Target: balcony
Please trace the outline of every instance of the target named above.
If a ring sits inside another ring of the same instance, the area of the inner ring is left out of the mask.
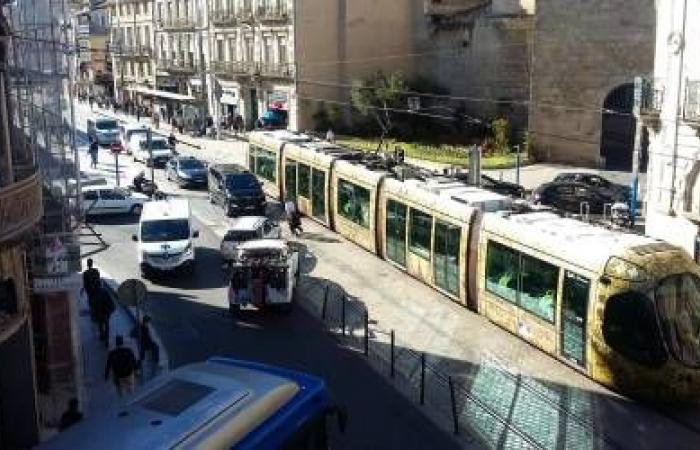
[[[157,63],[157,70],[162,72],[166,72],[174,74],[178,74],[189,75],[194,74],[198,69],[198,65],[193,60],[183,59],[160,59]]]
[[[234,79],[232,78],[251,76],[255,71],[255,67],[254,63],[243,61],[214,61],[212,64],[212,70],[217,77],[223,78]]]
[[[700,126],[700,80],[688,80],[686,83],[686,91],[685,100],[683,106],[683,119],[695,126]]]
[[[210,20],[213,25],[219,27],[234,27],[237,23],[237,17],[234,10],[228,9],[213,9],[210,13]]]
[[[34,173],[18,182],[11,184],[0,189],[0,243],[14,238],[30,230],[42,218],[42,198],[40,178],[34,169]],[[18,168],[14,168],[16,173]]]
[[[150,46],[142,45],[133,45],[131,46],[123,46],[114,48],[114,52],[116,56],[124,58],[150,58],[152,55],[152,50]]]
[[[486,2],[482,0],[424,0],[424,14],[431,16],[452,16],[467,13],[479,8],[482,8]]]
[[[288,63],[259,63],[257,69],[257,73],[261,76],[266,78],[283,79],[293,79],[295,75],[295,68],[294,64]]]
[[[197,22],[195,18],[184,17],[180,18],[171,18],[157,21],[159,28],[166,31],[180,31],[184,32],[189,31],[193,31],[197,26]]]
[[[273,8],[260,6],[256,11],[255,17],[259,22],[264,23],[277,23],[281,22],[285,23],[289,21],[290,15],[287,6],[274,7]]]
[[[642,115],[647,116],[657,116],[659,115],[663,105],[665,91],[665,87],[662,79],[648,79],[644,78],[642,82],[642,88],[641,111]]]
[[[235,15],[236,19],[239,23],[252,23],[255,18],[252,8],[240,8],[235,11]]]

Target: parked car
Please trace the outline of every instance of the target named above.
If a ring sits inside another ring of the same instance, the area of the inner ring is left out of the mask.
[[[134,137],[138,140],[138,149],[133,154],[135,161],[141,161],[145,163],[147,167],[153,166],[161,168],[165,166],[168,160],[175,156],[172,149],[165,138],[161,137],[152,137],[150,143],[150,149],[149,151],[147,140],[145,136],[138,135]]]
[[[620,201],[629,202],[631,198],[631,187],[612,182],[594,173],[570,172],[568,173],[562,173],[556,176],[554,180],[556,182],[572,182],[581,183],[591,187],[601,192],[603,194],[615,198]]]
[[[144,204],[149,200],[149,196],[139,193],[130,191],[120,187],[103,185],[101,186],[91,186],[82,188],[81,208],[83,213],[87,215],[129,214],[140,215]]]
[[[253,214],[264,215],[266,204],[266,199],[261,184],[254,175],[242,166],[234,164],[219,164],[209,167],[208,174],[209,197],[210,203],[222,206],[227,216],[231,216],[243,214]]]
[[[149,128],[144,124],[138,123],[136,124],[127,124],[120,127],[120,134],[122,146],[127,154],[132,154],[134,150],[132,147],[132,143],[136,143],[138,142],[137,138],[132,140],[132,137],[139,136],[145,137]]]
[[[207,172],[206,165],[203,161],[191,156],[178,156],[170,159],[166,165],[166,176],[168,180],[177,182],[179,186],[184,187],[188,186],[197,187],[202,187],[207,185]]]
[[[221,254],[226,261],[231,261],[235,258],[236,250],[240,244],[251,240],[260,239],[279,239],[281,236],[281,230],[280,225],[268,218],[263,216],[243,216],[233,220],[222,241],[220,246]]]
[[[578,214],[582,212],[582,203],[588,203],[590,214],[603,214],[606,203],[611,205],[620,201],[618,197],[592,187],[583,183],[571,182],[550,182],[543,184],[534,190],[531,196],[531,201],[535,204],[550,206],[565,211]]]

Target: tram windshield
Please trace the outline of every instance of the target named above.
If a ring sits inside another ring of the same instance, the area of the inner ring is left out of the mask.
[[[670,351],[681,363],[691,367],[700,368],[700,278],[690,273],[669,276],[662,280],[655,289],[655,298],[660,319],[661,329]]]

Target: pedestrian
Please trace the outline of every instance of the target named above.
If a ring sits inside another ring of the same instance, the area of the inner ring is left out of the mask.
[[[141,108],[142,107],[138,106],[136,108],[136,114],[137,122],[140,122],[141,112]]]
[[[105,369],[105,380],[109,380],[110,372],[117,391],[117,393],[121,398],[125,393],[129,393],[133,390],[134,382],[134,373],[137,367],[136,359],[133,352],[130,348],[124,347],[123,336],[117,335],[115,339],[115,348],[109,352]]]
[[[335,141],[335,136],[333,131],[329,128],[326,134],[326,140],[331,143],[334,143]]]
[[[156,129],[159,129],[160,117],[158,112],[156,110],[153,115],[153,121]]]
[[[285,211],[290,231],[293,235],[299,235],[303,230],[301,223],[300,215],[297,207],[294,201],[288,200],[285,204]]]
[[[99,147],[97,141],[94,137],[90,137],[89,152],[91,159],[91,163],[90,167],[94,169],[96,169],[97,168]]]
[[[59,425],[59,431],[63,431],[73,425],[81,421],[84,415],[79,411],[79,404],[77,398],[70,398],[68,405],[68,409],[62,414]]]
[[[140,325],[134,327],[131,333],[132,337],[136,338],[138,343],[139,357],[140,364],[144,361],[146,352],[150,354],[151,361],[156,365],[159,361],[159,348],[153,339],[150,332],[150,325],[151,320],[149,316],[145,315]]]
[[[97,323],[97,308],[94,306],[96,302],[95,297],[95,293],[101,285],[101,278],[98,269],[94,268],[92,258],[87,258],[87,268],[83,273],[83,289],[88,299],[88,304],[90,312],[90,316],[94,324]]]
[[[110,326],[110,319],[115,310],[115,306],[106,288],[100,285],[93,294],[93,307],[95,310],[95,317],[98,328],[100,340],[102,340],[106,347],[108,347]]]

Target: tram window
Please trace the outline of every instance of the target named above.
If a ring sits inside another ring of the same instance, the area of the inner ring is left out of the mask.
[[[436,285],[452,293],[459,294],[459,255],[461,228],[451,224],[436,220],[435,231],[434,272],[435,281]]]
[[[298,195],[308,199],[310,196],[310,166],[303,164],[298,164]]]
[[[312,216],[325,222],[326,220],[326,206],[325,202],[326,188],[326,175],[324,171],[313,169],[312,174]]]
[[[486,289],[490,292],[495,294],[517,305],[518,271],[519,273],[519,256],[518,252],[505,246],[489,240],[487,250],[486,273]]]
[[[661,366],[667,359],[667,355],[662,344],[662,340],[651,301],[646,295],[638,292],[629,291],[610,297],[607,302],[604,313],[603,322],[603,336],[608,345],[623,356],[646,366]]]
[[[558,267],[526,255],[522,255],[520,276],[521,276],[519,305],[524,309],[550,322],[554,322],[554,313],[559,271]]]
[[[251,145],[250,150],[255,159],[255,166],[254,173],[267,180],[272,182],[276,182],[276,159],[274,153]]]
[[[250,146],[249,151],[249,161],[248,159],[249,167],[249,171],[253,173],[257,173],[255,165],[256,158],[255,155],[255,148],[254,146]]]
[[[405,267],[406,263],[406,223],[407,209],[406,205],[393,200],[388,200],[387,203],[386,231],[387,255],[389,259]]]
[[[370,195],[369,190],[339,178],[338,183],[337,203],[339,215],[365,228],[369,228],[370,222],[369,218],[370,210],[369,201]]]
[[[296,201],[297,195],[297,163],[293,160],[287,159],[285,163],[285,200],[290,201]]]
[[[432,223],[432,216],[429,215],[414,209],[410,209],[410,219],[409,248],[411,252],[425,259],[430,259],[431,247]]]
[[[684,274],[671,276],[661,281],[655,291],[655,299],[659,314],[661,327],[668,347],[677,360],[690,367],[700,367],[700,299],[700,279],[692,274]]]

